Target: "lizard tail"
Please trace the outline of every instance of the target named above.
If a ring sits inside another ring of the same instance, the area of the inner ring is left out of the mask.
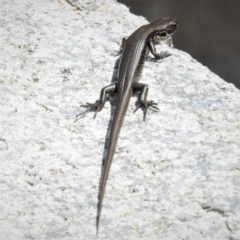
[[[96,221],[96,225],[97,235],[98,233],[102,207],[105,191],[107,180],[108,178],[111,165],[115,151],[118,139],[119,134],[122,126],[123,120],[125,113],[125,108],[124,111],[119,110],[117,105],[115,111],[111,127],[109,140],[106,158],[104,162],[104,165],[102,175],[101,183],[99,189],[98,204]]]

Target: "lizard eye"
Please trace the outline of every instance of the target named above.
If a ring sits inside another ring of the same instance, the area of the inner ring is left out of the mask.
[[[175,28],[177,27],[177,24],[175,22],[171,22],[170,25]]]

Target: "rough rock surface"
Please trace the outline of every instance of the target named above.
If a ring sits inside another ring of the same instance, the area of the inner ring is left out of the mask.
[[[93,120],[93,112],[74,123],[75,116],[83,110],[79,108],[80,104],[97,100],[101,87],[109,84],[116,74],[115,63],[119,57],[118,52],[121,38],[130,34],[138,27],[146,23],[144,18],[132,15],[125,6],[110,0],[65,0],[5,0],[1,0],[0,19],[1,27],[0,36],[0,115],[0,229],[1,239],[17,240],[26,239],[94,239],[96,234],[95,224],[98,188],[102,162],[108,129],[113,109],[109,103]],[[240,92],[232,85],[227,83],[182,51],[173,48],[169,50],[172,56],[160,61],[155,61],[149,56],[141,81],[149,85],[149,98],[159,103],[160,112],[149,112],[146,122],[142,122],[143,114],[140,110],[133,115],[136,99],[132,99],[121,133],[107,185],[98,239],[240,239]],[[168,47],[160,44],[158,51]]]

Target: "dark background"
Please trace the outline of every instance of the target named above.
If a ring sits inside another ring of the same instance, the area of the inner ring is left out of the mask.
[[[180,25],[173,37],[174,48],[175,47],[188,53],[212,71],[228,82],[233,83],[236,87],[240,89],[240,0],[117,0],[117,1],[126,5],[133,14],[144,16],[147,20],[151,22],[161,17],[168,17],[175,18],[179,21]]]

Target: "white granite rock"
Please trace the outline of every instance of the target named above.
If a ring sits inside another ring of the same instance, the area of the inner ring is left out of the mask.
[[[144,18],[131,15],[126,7],[111,0],[24,0],[1,0],[0,19],[1,26],[0,39],[0,100],[0,230],[1,239],[17,240],[26,239],[94,239],[96,235],[95,225],[98,189],[107,131],[112,114],[110,102],[94,119],[91,113],[74,123],[75,116],[83,110],[79,106],[87,102],[94,102],[99,96],[100,89],[110,83],[116,71],[115,66],[122,37],[129,35],[137,28],[147,22]],[[141,82],[149,84],[149,98],[159,103],[159,112],[149,112],[146,122],[142,122],[143,116],[142,110],[133,115],[136,99],[132,99],[121,133],[106,189],[98,239],[231,239],[240,240],[240,92],[232,85],[227,83],[182,51],[175,49],[167,49],[172,52],[172,56],[156,62],[149,55]],[[167,47],[160,44],[158,51]]]

